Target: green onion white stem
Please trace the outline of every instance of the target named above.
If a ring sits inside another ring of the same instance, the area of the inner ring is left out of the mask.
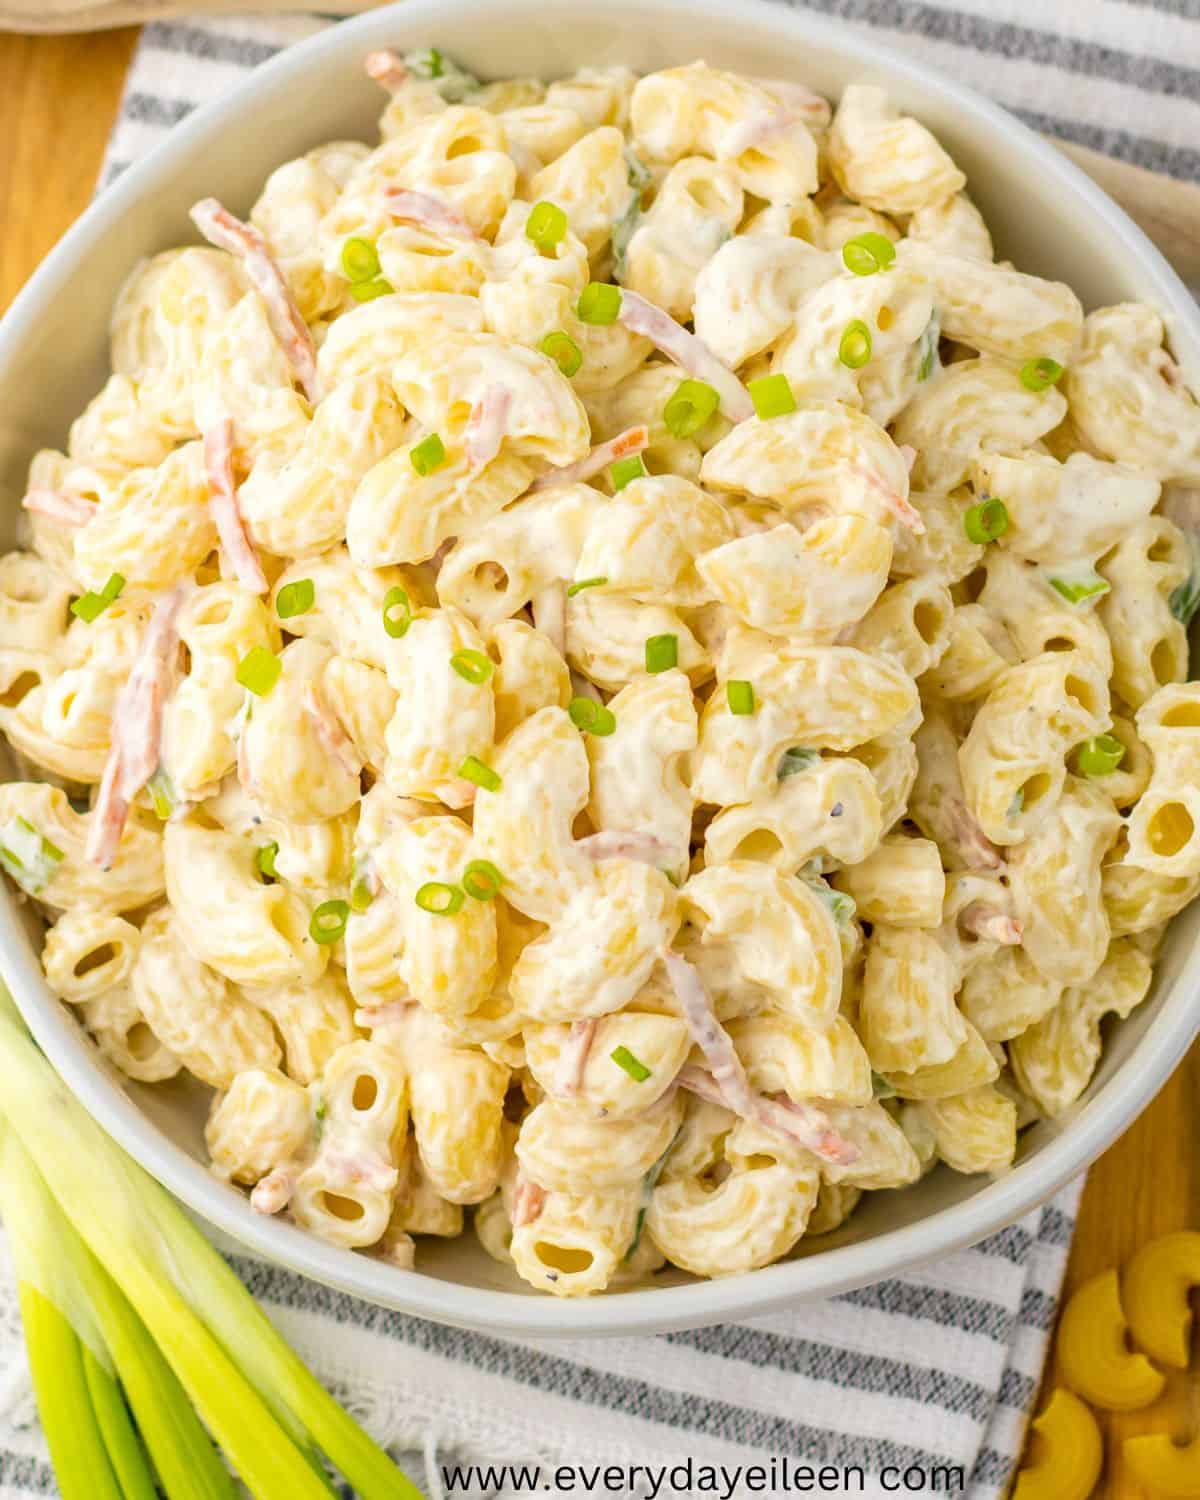
[[[7,994],[0,994],[0,1071],[6,1079],[0,1110],[30,1156],[64,1215],[120,1292],[175,1375],[203,1422],[252,1494],[262,1500],[330,1500],[330,1480],[319,1469],[314,1450],[324,1453],[364,1500],[419,1500],[419,1492],[308,1371],[222,1259],[165,1191],[115,1146],[81,1106],[29,1038]],[[83,1278],[105,1338],[122,1343],[120,1309],[85,1272]],[[125,1352],[116,1356],[122,1376],[149,1351],[137,1348],[136,1325],[124,1320]],[[129,1395],[157,1465],[163,1449],[134,1389]],[[68,1354],[70,1349],[38,1302],[30,1300],[36,1327]],[[166,1487],[171,1499],[230,1495],[215,1479],[206,1489]],[[4,1208],[20,1217],[24,1209],[6,1173]],[[104,1500],[108,1490],[66,1490],[67,1500]],[[56,1400],[49,1400],[48,1431],[56,1427]],[[72,1404],[84,1409],[72,1385]]]

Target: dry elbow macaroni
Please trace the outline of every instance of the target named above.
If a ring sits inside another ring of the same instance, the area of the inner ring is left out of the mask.
[[[420,1267],[422,1236],[461,1234],[467,1213],[485,1249],[540,1291],[579,1296],[674,1267],[711,1277],[761,1267],[844,1222],[864,1193],[906,1186],[939,1161],[959,1173],[1003,1172],[1020,1150],[1018,1128],[1073,1106],[1102,1054],[1100,1021],[1145,999],[1160,927],[1200,890],[1200,690],[1187,683],[1186,626],[1200,594],[1200,413],[1149,306],[1084,310],[1070,288],[999,264],[962,172],[932,134],[871,86],[849,86],[839,103],[698,63],[640,78],[620,67],[485,86],[431,50],[369,61],[389,93],[378,145],[332,142],[273,172],[244,224],[211,199],[193,211],[207,245],[167,251],[134,270],[113,314],[112,375],[57,451],[34,457],[25,503],[28,544],[0,559],[0,721],[21,773],[0,788],[0,866],[45,916],[44,972],[110,1061],[146,1083],[187,1072],[213,1092],[206,1139],[217,1175],[334,1244]]]

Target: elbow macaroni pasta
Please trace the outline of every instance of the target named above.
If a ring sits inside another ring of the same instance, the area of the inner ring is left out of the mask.
[[[586,1296],[673,1266],[703,1277],[753,1270],[844,1224],[865,1193],[902,1188],[928,1171],[1002,1172],[1032,1119],[1059,1116],[1083,1095],[1102,1057],[1101,1021],[1145,1000],[1162,925],[1200,891],[1200,694],[1187,680],[1186,627],[1200,589],[1200,411],[1148,305],[1083,310],[1072,289],[1000,262],[963,173],[924,124],[863,83],[832,105],[698,62],[640,77],[620,66],[485,85],[444,58],[438,77],[413,58],[393,69],[377,145],[333,141],[277,168],[224,248],[169,249],[134,270],[112,316],[111,374],[66,435],[31,460],[21,546],[0,558],[0,721],[18,770],[0,789],[0,866],[44,925],[43,970],[110,1063],[146,1085],[186,1074],[211,1094],[205,1137],[215,1173],[333,1244],[420,1269],[426,1238],[474,1230],[485,1249],[539,1292]]]

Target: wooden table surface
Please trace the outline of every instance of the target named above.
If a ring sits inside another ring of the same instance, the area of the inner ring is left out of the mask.
[[[5,308],[32,271],[90,200],[137,33],[123,30],[75,37],[23,37],[0,34],[0,134],[10,145],[0,158],[0,305]],[[1151,1107],[1091,1170],[1068,1272],[1068,1290],[1128,1256],[1149,1237],[1187,1227],[1200,1229],[1200,1048],[1198,1044]],[[1168,1407],[1106,1419],[1116,1438],[1169,1426],[1178,1438],[1187,1435],[1187,1379],[1173,1377]],[[1110,1443],[1110,1460],[1096,1500],[1154,1500],[1121,1469],[1119,1454]]]

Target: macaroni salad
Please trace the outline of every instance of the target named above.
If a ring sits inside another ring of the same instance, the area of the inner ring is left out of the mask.
[[[999,263],[961,171],[931,133],[872,86],[849,86],[835,108],[797,84],[742,78],[699,63],[640,77],[620,68],[482,84],[433,49],[365,61],[386,96],[379,146],[338,140],[276,169],[244,222],[213,198],[192,209],[200,241],[139,265],[115,306],[111,376],[56,450],[35,456],[24,499],[28,545],[0,559],[0,718],[21,778],[0,786],[0,865],[45,916],[45,976],[121,1073],[147,1084],[188,1074],[213,1091],[206,1136],[214,1172],[319,1236],[411,1266],[421,1237],[461,1234],[467,1207],[484,1247],[537,1289],[566,1297],[675,1267],[709,1277],[761,1268],[841,1226],[866,1192],[903,1187],[934,1167],[993,1174],[1013,1162],[1022,1126],[1071,1109],[1097,1068],[1104,1016],[1125,1016],[1146,997],[1164,924],[1200,891],[1200,684],[1189,684],[1186,625],[1200,597],[1200,414],[1148,305],[1084,309],[1070,288]]]

